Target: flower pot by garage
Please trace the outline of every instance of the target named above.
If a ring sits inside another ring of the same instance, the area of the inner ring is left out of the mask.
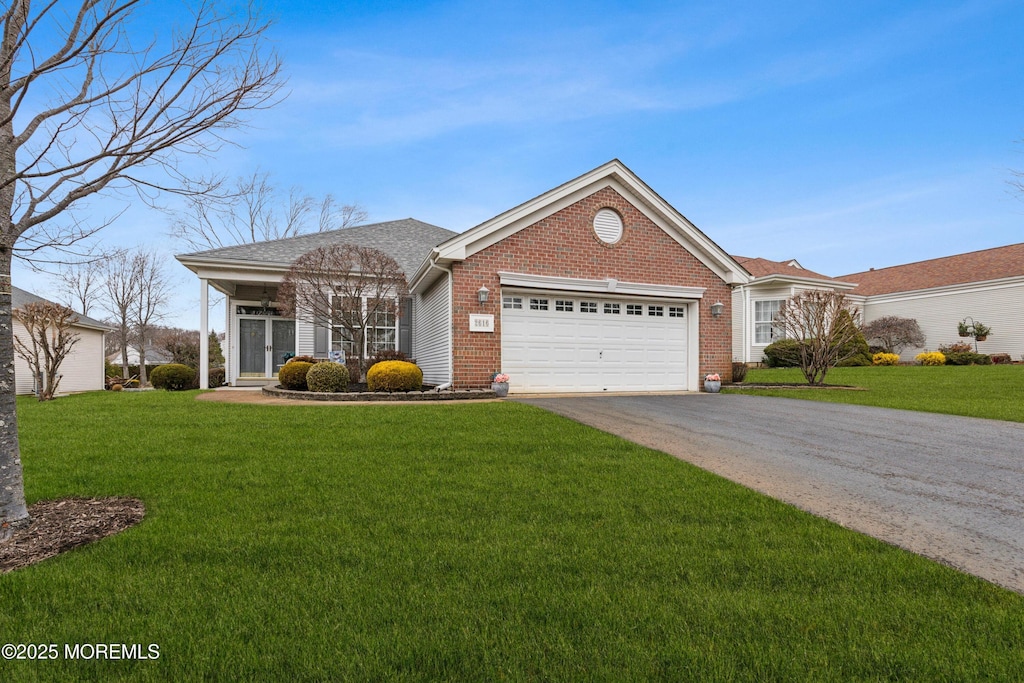
[[[509,382],[493,382],[491,387],[497,397],[502,398],[507,396],[509,389]]]
[[[704,388],[706,392],[711,393],[719,393],[721,388],[721,381],[705,380],[704,384]]]

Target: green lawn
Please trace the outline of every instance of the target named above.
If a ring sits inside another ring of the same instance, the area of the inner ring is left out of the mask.
[[[836,368],[829,371],[826,377],[826,384],[858,386],[868,391],[849,391],[802,389],[741,389],[744,393],[866,405],[1024,422],[1024,365],[992,365],[988,366],[942,366],[936,367],[914,366]],[[799,369],[750,369],[745,380],[746,384],[807,383]],[[726,392],[738,391],[731,387]]]
[[[147,502],[147,518],[133,530],[0,579],[0,643],[156,643],[161,655],[157,661],[0,662],[0,680],[599,680],[1018,680],[1024,668],[1024,597],[811,516],[666,456],[522,404],[270,407],[196,402],[193,393],[88,394],[47,403],[19,402],[28,497],[137,495]]]

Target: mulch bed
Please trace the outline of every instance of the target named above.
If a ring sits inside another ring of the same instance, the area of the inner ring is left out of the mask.
[[[44,560],[82,545],[96,541],[134,526],[144,518],[145,506],[141,500],[130,498],[108,498],[102,499],[69,498],[60,500],[41,501],[29,506],[30,526],[16,532],[7,542],[0,543],[0,573],[6,573]]]

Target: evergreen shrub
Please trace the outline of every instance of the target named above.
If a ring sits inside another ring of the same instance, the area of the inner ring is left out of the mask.
[[[394,360],[390,361],[383,361],[372,366],[367,373],[367,382],[369,391],[384,391],[388,392],[409,391],[420,391],[422,387],[422,371],[415,364],[405,361]]]
[[[306,361],[297,361],[293,359],[283,366],[279,372],[279,382],[283,388],[296,391],[306,391],[308,387],[306,378],[308,371],[312,368],[314,364]]]
[[[151,371],[149,379],[155,388],[171,391],[179,391],[194,388],[196,381],[196,371],[184,364],[171,364],[159,365]]]
[[[349,376],[347,368],[342,364],[334,362],[321,362],[311,366],[306,375],[306,383],[309,391],[318,392],[344,392],[349,384]]]

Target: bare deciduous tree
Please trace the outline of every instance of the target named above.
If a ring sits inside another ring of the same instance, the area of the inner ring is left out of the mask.
[[[51,400],[57,392],[61,377],[59,370],[62,363],[81,337],[71,329],[78,319],[74,311],[62,305],[50,302],[33,302],[13,310],[13,316],[24,328],[27,340],[15,335],[14,342],[17,354],[26,361],[37,384],[37,396],[40,401]]]
[[[353,226],[367,220],[367,212],[358,205],[338,206],[331,194],[318,201],[294,187],[285,196],[273,185],[269,173],[257,171],[250,176],[238,178],[230,192],[191,195],[185,198],[185,209],[172,213],[170,233],[196,251],[291,237],[310,231],[315,220],[315,230],[322,231]]]
[[[101,254],[95,258],[89,260],[62,264],[54,275],[58,292],[66,305],[85,316],[89,316],[91,311],[98,303],[103,293],[103,281],[105,262],[118,254],[117,250]]]
[[[170,282],[163,269],[162,262],[155,253],[140,250],[133,256],[133,268],[137,288],[134,300],[131,306],[132,337],[139,356],[139,377],[140,385],[145,386],[148,381],[146,363],[146,347],[152,340],[153,327],[162,319],[170,294]]]
[[[132,340],[132,308],[138,289],[138,273],[135,267],[133,255],[123,250],[105,262],[103,276],[104,295],[102,305],[108,315],[108,322],[114,329],[110,336],[114,339],[121,357],[122,377],[129,377],[128,350]]]
[[[863,325],[862,330],[865,338],[869,341],[876,341],[884,348],[887,353],[899,354],[906,348],[923,348],[926,341],[926,337],[915,319],[906,318],[898,316],[884,316]]]
[[[800,348],[801,369],[809,384],[822,384],[829,369],[850,358],[860,351],[852,344],[860,334],[857,324],[860,318],[860,311],[840,292],[820,290],[807,290],[799,293],[787,300],[776,315],[775,326],[785,331],[784,337],[801,341]]]
[[[263,49],[266,25],[252,6],[224,11],[214,0],[195,0],[183,25],[165,29],[147,45],[132,43],[133,21],[142,0],[83,0],[32,4],[29,0],[11,0],[0,5],[0,331],[0,541],[9,538],[14,529],[28,524],[18,443],[13,376],[14,349],[11,325],[10,263],[15,253],[31,258],[41,250],[71,246],[103,227],[103,223],[83,223],[75,213],[85,199],[101,191],[122,188],[181,189],[183,178],[178,166],[181,154],[210,154],[222,144],[224,131],[239,126],[246,112],[273,105],[281,83],[279,59]]]
[[[343,331],[356,354],[358,365],[351,364],[360,380],[364,365],[367,330],[375,328],[380,317],[396,319],[400,312],[399,300],[409,292],[401,267],[391,256],[377,249],[348,244],[317,248],[299,257],[287,272],[278,292],[278,300],[283,303],[284,314],[326,328],[338,327]]]

